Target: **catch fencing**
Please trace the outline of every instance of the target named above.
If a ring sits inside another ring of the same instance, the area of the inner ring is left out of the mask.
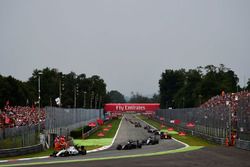
[[[250,96],[246,97],[245,97],[239,101],[239,104],[237,110],[237,134],[236,147],[242,148],[245,149],[250,150]]]
[[[45,132],[60,135],[68,135],[70,131],[80,127],[82,127],[88,124],[88,122],[96,121],[99,118],[103,118],[103,110],[101,109],[84,109],[78,108],[74,109],[62,108],[50,107],[46,107],[45,109],[46,113]]]
[[[238,106],[236,109],[236,117],[231,106],[229,105],[222,105],[210,108],[195,108],[173,109],[161,109],[156,112],[156,118],[169,126],[176,128],[177,130],[181,130],[194,135],[210,140],[219,144],[224,144],[227,136],[231,136],[231,132],[235,131],[237,135],[236,138],[236,147],[244,149],[250,150],[250,97],[246,97],[238,101]],[[196,126],[192,127],[188,127],[187,124],[192,123]],[[174,123],[175,120],[178,123]]]
[[[171,126],[175,127],[178,130],[186,131],[186,132],[199,136],[203,138],[209,139],[217,143],[222,143],[227,134],[228,128],[228,116],[229,108],[220,106],[212,109],[191,108],[179,109],[166,109],[158,110],[156,113],[157,118],[160,119],[164,118],[164,122]],[[191,123],[195,125],[194,127],[188,127],[186,124]],[[174,121],[179,122],[177,123],[170,123]]]
[[[4,128],[0,129],[0,149],[7,149],[20,147],[24,147],[38,144],[40,143],[38,131],[38,125],[32,125],[30,126],[25,126],[10,128]]]

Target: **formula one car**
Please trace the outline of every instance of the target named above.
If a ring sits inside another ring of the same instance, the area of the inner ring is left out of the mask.
[[[117,150],[129,150],[139,148],[143,147],[142,146],[141,142],[140,144],[138,140],[136,141],[129,140],[128,143],[127,143],[123,145],[120,144],[117,146]]]
[[[170,134],[162,132],[160,132],[160,138],[163,139],[172,139],[172,136]]]
[[[79,146],[81,147],[75,146],[70,146],[69,148],[60,150],[59,152],[54,151],[50,156],[53,157],[64,157],[78,155],[86,155],[87,151],[85,150],[84,146]]]
[[[147,130],[149,132],[147,133],[152,133],[156,135],[159,135],[160,133],[157,129],[151,128]]]
[[[159,144],[159,140],[155,137],[157,136],[152,136],[148,137],[146,140],[142,140],[142,145],[152,145]]]
[[[147,125],[145,126],[144,127],[145,131],[146,130],[150,129],[150,127],[151,126]]]
[[[134,123],[135,127],[142,127],[140,123],[141,122],[136,122]]]

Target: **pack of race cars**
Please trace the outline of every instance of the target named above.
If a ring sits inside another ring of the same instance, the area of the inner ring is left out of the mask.
[[[161,132],[156,129],[151,127],[152,126],[147,125],[143,127],[145,128],[143,129],[147,130],[147,132],[151,134],[149,137],[141,141],[137,140],[136,141],[130,140],[126,143],[125,144],[121,144],[117,145],[116,149],[119,150],[129,150],[133,149],[142,148],[142,146],[147,145],[152,145],[159,144],[159,139],[170,139],[172,138],[171,135],[165,132]],[[131,120],[126,120],[128,121],[132,124],[136,125],[134,126],[137,127],[142,127],[140,123],[141,122],[134,122]]]
[[[150,145],[154,145],[159,144],[159,140],[162,139],[169,139],[173,138],[169,134],[165,132],[161,132],[154,128],[148,125],[147,124],[144,128],[150,135],[146,139],[142,140],[128,140],[128,142],[124,144],[121,144],[117,145],[116,149],[119,150],[128,150],[142,148],[142,146]],[[79,147],[74,145],[73,146],[73,142],[72,138],[68,138],[67,141],[65,136],[60,136],[62,137],[57,136],[54,142],[55,147],[55,151],[49,156],[56,157],[62,157],[80,155],[86,155],[87,152],[83,145]],[[126,121],[128,121],[132,124],[137,128],[141,128],[142,126],[140,122],[133,121],[130,119],[126,119]]]

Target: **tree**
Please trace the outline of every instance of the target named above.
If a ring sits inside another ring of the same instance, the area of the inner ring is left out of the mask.
[[[174,96],[173,107],[183,108],[189,107],[187,108],[197,106],[198,102],[199,103],[198,99],[199,95],[197,88],[200,83],[202,79],[202,75],[200,71],[196,69],[192,69],[187,72],[185,72],[185,79],[183,87],[182,87],[178,90]]]
[[[28,102],[33,100],[33,97],[32,92],[28,91],[30,90],[26,83],[21,81],[17,80],[11,76],[5,77],[4,77],[0,75],[0,107],[3,108],[7,100],[8,101],[10,102],[10,105],[27,105],[27,101]]]
[[[151,102],[150,98],[149,98],[138,93],[134,94],[132,91],[131,99],[130,97],[129,103],[150,103]]]
[[[108,102],[115,103],[125,103],[126,101],[124,95],[119,92],[120,91],[115,90],[111,90],[111,91],[107,93],[108,99],[109,99]]]
[[[250,77],[248,80],[246,89],[250,91]]]
[[[161,78],[159,81],[160,93],[160,102],[161,108],[164,108],[173,107],[175,103],[174,102],[174,97],[178,90],[182,88],[184,84],[185,78],[185,70],[183,69],[179,70],[175,70],[177,71],[171,70],[166,70],[165,73],[162,73]]]
[[[162,75],[159,81],[160,95],[160,103],[162,108],[173,107],[183,108],[184,107],[194,107],[198,106],[205,101],[206,101],[212,97],[218,95],[223,91],[228,92],[235,92],[241,89],[237,88],[239,79],[235,73],[230,69],[226,67],[222,64],[218,67],[212,65],[208,65],[204,67],[199,66],[195,69],[191,69],[186,72],[184,69],[176,70],[166,70]]]
[[[56,69],[44,68],[46,69],[41,70],[40,78],[41,86],[41,106],[56,105],[55,99],[60,96],[59,90],[61,90],[62,95],[61,99],[62,107],[73,107],[76,99],[76,107],[84,107],[84,101],[85,103],[85,108],[91,108],[98,107],[103,102],[103,98],[106,97],[106,85],[103,79],[96,75],[87,78],[85,74],[78,75],[73,72],[67,73],[69,74],[64,74]],[[37,90],[39,70],[37,68],[33,73],[31,78],[29,79],[28,84],[33,89],[34,93],[38,98],[38,92]]]
[[[40,90],[41,102],[41,106],[52,106],[56,105],[55,100],[58,96],[59,98],[59,73],[57,69],[51,69],[47,67],[47,68],[44,69],[40,71],[41,70],[35,69],[34,71],[31,78],[29,79],[28,84],[32,87],[33,87],[36,92],[36,95],[38,101],[38,78],[40,74]]]

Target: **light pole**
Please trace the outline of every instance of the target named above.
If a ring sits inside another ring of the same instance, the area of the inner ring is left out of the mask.
[[[101,118],[101,108],[102,96],[100,94],[99,101],[99,108],[98,106],[99,110],[99,118]]]
[[[94,92],[92,90],[91,94],[90,105],[90,109],[92,109],[92,104],[93,102],[92,101],[94,97]]]
[[[100,94],[99,101],[99,107],[97,108],[101,109],[102,96]]]
[[[98,96],[98,94],[96,94],[95,99],[95,110],[97,108]]]
[[[40,95],[41,91],[40,88],[41,90],[40,85],[40,77],[42,74],[42,72],[38,72],[38,133],[40,134],[41,129],[39,128],[41,128],[40,125],[40,114],[41,116],[40,109],[41,105],[40,104],[41,100],[41,96]]]
[[[62,107],[62,92],[64,89],[64,85],[62,79],[64,76],[63,74],[60,75],[59,84],[59,96],[60,102],[59,107]]]
[[[83,108],[87,107],[86,106],[86,93],[88,92],[84,91],[83,94],[84,92],[84,101]]]
[[[74,108],[78,107],[77,106],[77,103],[76,105],[77,101],[77,97],[78,89],[78,85],[77,83],[74,89]]]

